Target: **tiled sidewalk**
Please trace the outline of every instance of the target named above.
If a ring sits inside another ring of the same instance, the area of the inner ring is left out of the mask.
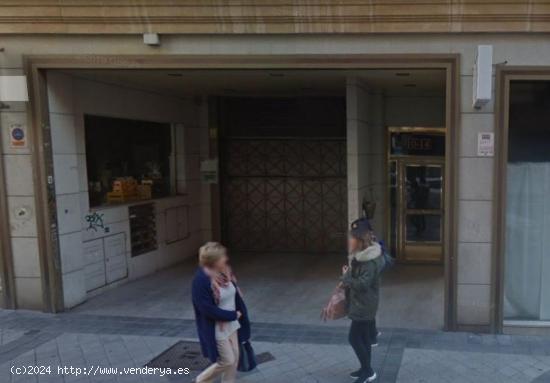
[[[171,377],[136,375],[83,376],[57,375],[57,365],[64,365],[85,368],[93,366],[112,367],[141,367],[177,341],[183,339],[196,339],[193,321],[188,320],[87,315],[73,313],[54,315],[27,312],[0,311],[0,382],[30,382],[34,383],[73,382],[189,382],[194,375]],[[374,349],[373,364],[379,375],[379,382],[428,383],[435,382],[550,382],[550,338],[518,336],[501,336],[394,329],[383,329],[379,347]],[[256,352],[270,351],[277,359],[262,365],[253,373],[241,375],[240,383],[285,383],[289,382],[310,383],[332,383],[349,382],[348,372],[358,367],[351,348],[346,344],[347,331],[344,327],[256,323],[253,329]],[[12,375],[10,369],[11,365],[51,365],[56,372],[51,375]]]
[[[544,376],[550,369],[550,356],[535,355],[505,354],[435,350],[406,349],[403,358],[397,382],[412,382],[435,383],[453,382],[516,383],[532,382],[538,377],[543,381],[550,381],[550,375]]]

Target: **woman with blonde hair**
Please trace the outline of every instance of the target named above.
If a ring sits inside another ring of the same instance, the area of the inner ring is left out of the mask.
[[[235,383],[239,358],[239,345],[250,340],[250,325],[246,307],[237,286],[236,280],[229,266],[227,249],[218,242],[208,242],[199,249],[199,266],[192,283],[192,298],[195,314],[197,328],[203,355],[211,360],[213,364],[203,371],[196,379],[196,383],[212,383],[220,376],[222,383]]]
[[[343,267],[341,281],[345,288],[348,308],[348,316],[352,321],[349,334],[349,341],[360,363],[360,369],[350,374],[356,383],[367,383],[372,382],[378,377],[371,365],[371,349],[373,341],[376,337],[376,331],[375,319],[378,307],[379,297],[379,277],[384,265],[381,246],[376,240],[369,222],[365,217],[352,222],[348,244],[348,265]]]

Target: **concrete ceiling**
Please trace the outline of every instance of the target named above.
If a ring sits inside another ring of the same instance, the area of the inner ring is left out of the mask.
[[[73,75],[91,80],[148,90],[180,97],[187,97],[199,95],[248,96],[307,95],[344,95],[346,78],[350,76],[357,76],[374,89],[383,91],[389,96],[445,96],[445,71],[437,69],[384,69],[382,70],[217,70],[77,70],[63,71]]]

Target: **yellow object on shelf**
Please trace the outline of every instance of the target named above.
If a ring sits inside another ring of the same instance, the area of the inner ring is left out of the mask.
[[[112,191],[107,193],[107,203],[117,203],[133,201],[139,199],[138,192],[138,184],[136,180],[132,177],[121,177],[113,181]]]
[[[132,177],[124,177],[122,178],[117,178],[113,183],[112,191],[114,192],[118,192],[129,193],[131,194],[136,192],[137,186],[138,185],[137,180]]]
[[[147,184],[142,184],[137,186],[137,193],[139,197],[139,199],[144,200],[151,199],[152,197],[152,189],[151,185]]]

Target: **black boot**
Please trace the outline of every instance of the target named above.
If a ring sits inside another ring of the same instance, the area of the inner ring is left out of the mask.
[[[362,374],[362,370],[361,368],[355,371],[350,373],[350,377],[354,379],[355,379],[359,378]]]

